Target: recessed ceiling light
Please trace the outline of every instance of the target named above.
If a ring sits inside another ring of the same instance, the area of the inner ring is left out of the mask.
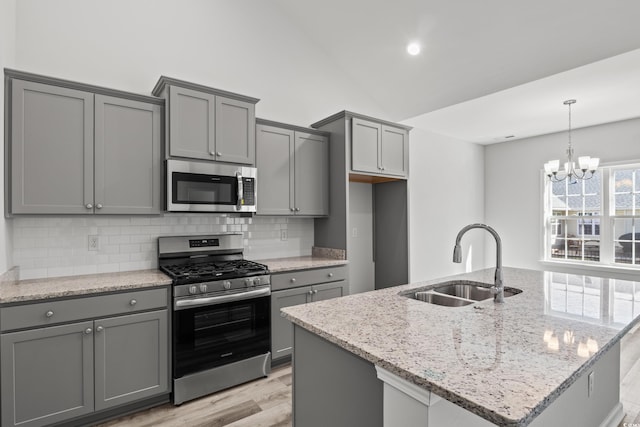
[[[419,54],[421,49],[419,44],[415,42],[413,42],[407,45],[407,51],[409,54],[414,56]]]

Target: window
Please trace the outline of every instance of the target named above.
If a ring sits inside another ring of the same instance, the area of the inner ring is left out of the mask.
[[[640,266],[640,164],[601,167],[590,180],[569,182],[568,180],[555,183],[551,182],[545,177],[545,209],[544,213],[545,229],[545,259],[632,266]]]

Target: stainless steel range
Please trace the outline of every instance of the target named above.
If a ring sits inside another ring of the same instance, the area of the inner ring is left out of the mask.
[[[173,279],[173,403],[177,405],[189,400],[269,374],[271,369],[270,337],[270,275],[266,265],[243,259],[242,234],[222,234],[220,235],[159,237],[158,242],[159,268]]]

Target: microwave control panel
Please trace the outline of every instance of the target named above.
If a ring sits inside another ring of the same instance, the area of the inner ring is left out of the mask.
[[[242,177],[243,185],[243,205],[248,205],[250,206],[255,205],[255,178],[248,178]]]

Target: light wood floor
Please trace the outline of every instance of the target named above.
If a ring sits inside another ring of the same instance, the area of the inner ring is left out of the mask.
[[[178,426],[201,427],[280,427],[291,426],[291,371],[290,364],[274,369],[269,377],[242,385],[177,406],[167,404],[102,424],[99,427],[161,427]],[[623,423],[635,423],[640,426],[640,326],[626,335],[621,344],[621,365],[620,369],[621,399],[626,414],[619,427],[623,427]]]

